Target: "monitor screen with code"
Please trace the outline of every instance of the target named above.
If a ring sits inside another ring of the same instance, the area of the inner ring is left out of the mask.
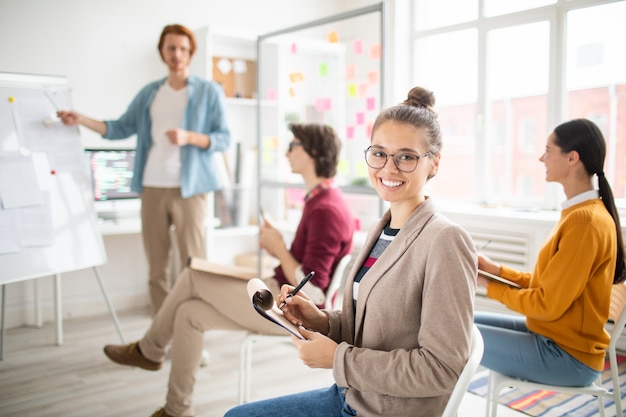
[[[85,155],[90,169],[94,200],[97,201],[105,201],[138,198],[138,193],[131,190],[131,184],[135,154],[135,150],[121,149],[85,149]]]

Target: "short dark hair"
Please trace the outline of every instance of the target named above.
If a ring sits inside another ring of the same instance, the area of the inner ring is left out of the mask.
[[[331,178],[336,175],[341,147],[341,142],[335,132],[330,126],[318,124],[290,124],[289,127],[295,138],[299,139],[305,152],[311,156],[315,161],[315,169],[316,175],[326,178]]]
[[[159,39],[158,48],[159,53],[163,60],[163,56],[161,52],[165,37],[168,34],[174,34],[187,36],[189,38],[190,46],[190,58],[194,55],[197,46],[196,39],[194,34],[191,30],[184,26],[177,24],[172,24],[170,25],[166,25],[163,29]]]

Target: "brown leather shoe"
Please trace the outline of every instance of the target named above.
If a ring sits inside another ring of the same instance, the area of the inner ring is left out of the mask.
[[[171,416],[165,412],[164,408],[160,408],[159,410],[155,411],[156,412],[152,414],[151,417],[174,417],[172,416]],[[192,416],[191,416],[189,417],[194,417]]]
[[[147,370],[155,371],[160,369],[162,367],[162,363],[149,360],[143,356],[139,350],[137,341],[127,345],[106,345],[104,348],[104,352],[107,357],[114,362],[123,365],[138,367]]]

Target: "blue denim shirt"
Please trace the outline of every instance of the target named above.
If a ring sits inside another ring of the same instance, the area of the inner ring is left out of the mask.
[[[223,89],[219,84],[190,75],[187,81],[188,99],[181,128],[186,130],[205,134],[210,137],[210,145],[206,150],[190,144],[180,148],[181,162],[181,193],[183,198],[220,189],[222,185],[219,180],[216,167],[213,161],[220,153],[228,149],[231,139],[225,116]],[[126,111],[119,119],[105,121],[107,127],[104,139],[124,139],[136,133],[137,141],[135,164],[131,186],[132,190],[141,193],[143,189],[143,176],[148,155],[152,145],[150,107],[158,89],[168,78],[164,78],[144,86],[131,102]]]

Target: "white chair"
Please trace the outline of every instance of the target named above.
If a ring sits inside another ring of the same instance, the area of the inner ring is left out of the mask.
[[[291,342],[291,336],[268,335],[249,332],[244,339],[241,346],[240,355],[239,384],[239,393],[238,400],[240,405],[249,401],[249,396],[251,384],[252,349],[254,344],[260,341],[266,340]],[[325,306],[330,309],[335,308],[341,304],[342,285],[345,279],[345,276],[349,271],[348,267],[351,263],[353,256],[349,254],[342,258],[335,269],[331,282],[326,292]]]
[[[489,371],[487,395],[486,417],[496,417],[499,393],[506,387],[516,387],[537,390],[545,390],[566,393],[591,395],[597,397],[600,416],[605,417],[603,397],[614,399],[617,417],[623,417],[623,415],[616,351],[616,345],[626,323],[626,285],[616,284],[612,288],[609,317],[614,325],[611,334],[608,350],[612,384],[612,389],[603,388],[601,377],[589,386],[581,387],[567,387],[550,385],[527,381],[504,375],[494,371]]]
[[[442,417],[455,417],[462,400],[473,377],[480,364],[483,354],[484,346],[481,334],[476,325],[473,325],[472,334],[472,338],[469,358],[453,390],[450,398],[442,415]]]

